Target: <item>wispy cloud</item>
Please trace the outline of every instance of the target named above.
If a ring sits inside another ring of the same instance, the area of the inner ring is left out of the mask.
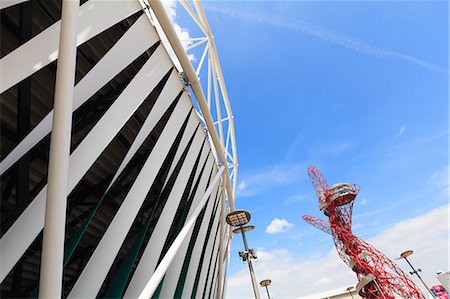
[[[356,160],[370,158],[368,157],[379,155],[390,155],[400,150],[407,148],[424,144],[440,139],[449,135],[447,131],[443,131],[432,134],[420,137],[416,139],[401,143],[391,146],[382,148],[355,156],[349,160]]]
[[[440,170],[436,172],[429,177],[428,182],[431,186],[437,190],[439,190],[439,197],[442,198],[450,198],[450,170],[449,165],[445,166]]]
[[[290,229],[295,225],[289,222],[285,219],[280,219],[276,218],[271,221],[271,222],[266,228],[266,233],[270,234],[274,234],[288,231]]]
[[[406,125],[402,125],[399,130],[398,132],[394,137],[394,138],[398,138],[403,135],[406,130],[407,126]]]
[[[448,73],[448,70],[435,65],[415,57],[402,53],[379,47],[374,46],[364,41],[358,39],[330,29],[305,22],[289,17],[266,13],[261,11],[252,10],[239,6],[223,5],[219,5],[215,3],[208,2],[204,4],[205,9],[237,18],[260,23],[293,30],[306,35],[317,38],[329,43],[353,50],[362,54],[382,57],[386,57],[398,59],[410,62],[433,71]]]
[[[363,198],[360,203],[360,205],[365,205],[367,202],[367,198]]]
[[[256,170],[249,172],[243,173],[240,178],[240,181],[237,192],[239,197],[249,197],[258,195],[278,186],[287,185],[297,181],[301,176],[305,176],[306,164],[276,164],[261,170]]]

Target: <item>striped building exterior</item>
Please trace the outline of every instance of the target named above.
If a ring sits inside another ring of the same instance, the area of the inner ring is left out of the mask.
[[[205,101],[191,87],[192,79],[176,67],[155,25],[160,17],[152,12],[152,3],[135,0],[100,1],[90,0],[80,2],[79,10],[68,183],[62,287],[62,298],[138,298],[179,237],[181,245],[175,250],[152,298],[222,298],[230,243],[229,230],[224,221],[224,214],[233,207],[231,174],[236,180],[235,160],[230,162],[225,141],[227,135],[222,130],[232,130],[230,110],[225,110],[225,104],[214,104],[229,122],[218,130],[217,117],[201,108]],[[12,0],[0,2],[1,39],[0,78],[1,139],[0,166],[1,175],[0,296],[4,298],[38,298],[46,200],[50,142],[53,125],[53,109],[61,23],[61,0]],[[179,236],[188,223],[192,223],[184,239]],[[200,22],[204,14],[199,4],[195,2]],[[208,41],[209,53],[216,49]],[[203,29],[210,27],[203,21]],[[217,80],[219,72],[212,77]]]

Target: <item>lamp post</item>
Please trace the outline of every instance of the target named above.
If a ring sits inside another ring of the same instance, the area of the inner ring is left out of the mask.
[[[270,299],[270,295],[268,290],[268,286],[271,284],[271,280],[269,279],[265,279],[267,280],[262,280],[260,283],[261,287],[265,287],[266,289],[267,294],[268,298],[269,299]]]
[[[346,289],[352,298],[353,299],[354,299],[353,294],[352,296],[351,290],[355,287],[352,286],[350,286],[347,288]]]
[[[422,278],[419,274],[420,271],[421,273],[421,269],[419,268],[416,270],[406,257],[408,257],[413,254],[413,250],[408,250],[404,252],[396,259],[405,259],[406,261],[412,269],[413,271],[408,272],[412,275],[414,274],[418,275],[417,276],[430,294],[431,294],[433,298],[437,299],[437,297],[432,293],[430,289],[426,284]]]
[[[245,232],[249,231],[254,229],[254,226],[243,226],[250,221],[251,216],[248,211],[240,210],[236,210],[229,213],[226,217],[226,221],[229,225],[237,228],[232,231],[236,234],[241,232],[243,239],[245,252],[239,252],[239,256],[243,261],[248,263],[249,271],[253,289],[255,297],[255,299],[260,299],[259,291],[257,287],[256,280],[251,260],[257,258],[253,250],[248,248],[247,240],[246,239]]]

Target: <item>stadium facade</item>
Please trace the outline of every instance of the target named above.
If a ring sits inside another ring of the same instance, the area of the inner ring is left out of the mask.
[[[21,298],[44,297],[49,287],[43,281],[44,271],[53,285],[58,286],[58,275],[51,276],[52,270],[60,271],[60,298],[222,298],[226,280],[231,234],[223,218],[227,211],[233,210],[237,175],[237,162],[233,117],[212,33],[200,3],[180,2],[204,36],[193,40],[192,46],[206,46],[195,71],[176,33],[175,26],[159,1],[126,0],[102,1],[10,0],[0,2],[1,38],[0,78],[1,138],[1,185],[0,294],[2,298]],[[54,92],[64,80],[63,66],[64,46],[75,49],[75,67],[71,119],[58,119],[57,103],[62,100]],[[49,173],[49,164],[58,166],[53,145],[65,142],[53,132],[65,121],[71,127],[67,160],[68,174],[53,179]],[[61,225],[50,226],[49,206],[51,202],[65,203],[66,211],[55,215]],[[74,45],[62,40],[72,33],[63,25],[75,10],[76,16]],[[65,196],[54,198],[49,191],[59,180],[68,184]],[[54,265],[54,257],[59,254],[64,257]],[[63,230],[63,238],[59,241],[56,232]],[[64,5],[77,6],[69,13]],[[199,79],[200,71],[204,74],[203,87]]]

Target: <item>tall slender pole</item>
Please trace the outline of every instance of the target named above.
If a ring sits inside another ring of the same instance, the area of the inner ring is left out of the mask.
[[[416,274],[417,276],[420,280],[424,286],[431,295],[433,298],[437,299],[437,297],[432,293],[430,289],[426,284],[422,278],[419,274],[418,272],[409,261],[407,258],[408,257],[403,257],[412,269],[414,271],[410,273],[412,274]]]
[[[267,284],[266,286],[265,286],[268,298],[269,299],[270,299],[270,296]]]
[[[67,194],[67,187],[69,164],[71,137],[73,94],[75,79],[76,55],[77,25],[79,5],[79,0],[64,0],[62,6],[59,51],[57,66],[54,103],[53,126],[51,135],[48,177],[48,181],[42,251],[39,290],[39,298],[62,298],[63,267]]]
[[[245,251],[247,255],[247,261],[249,269],[251,279],[254,292],[255,296],[256,299],[260,299],[259,291],[257,286],[256,279],[253,268],[251,260],[251,257],[248,248],[247,241],[245,235],[244,229],[242,225],[240,227],[243,238],[244,245]]]

